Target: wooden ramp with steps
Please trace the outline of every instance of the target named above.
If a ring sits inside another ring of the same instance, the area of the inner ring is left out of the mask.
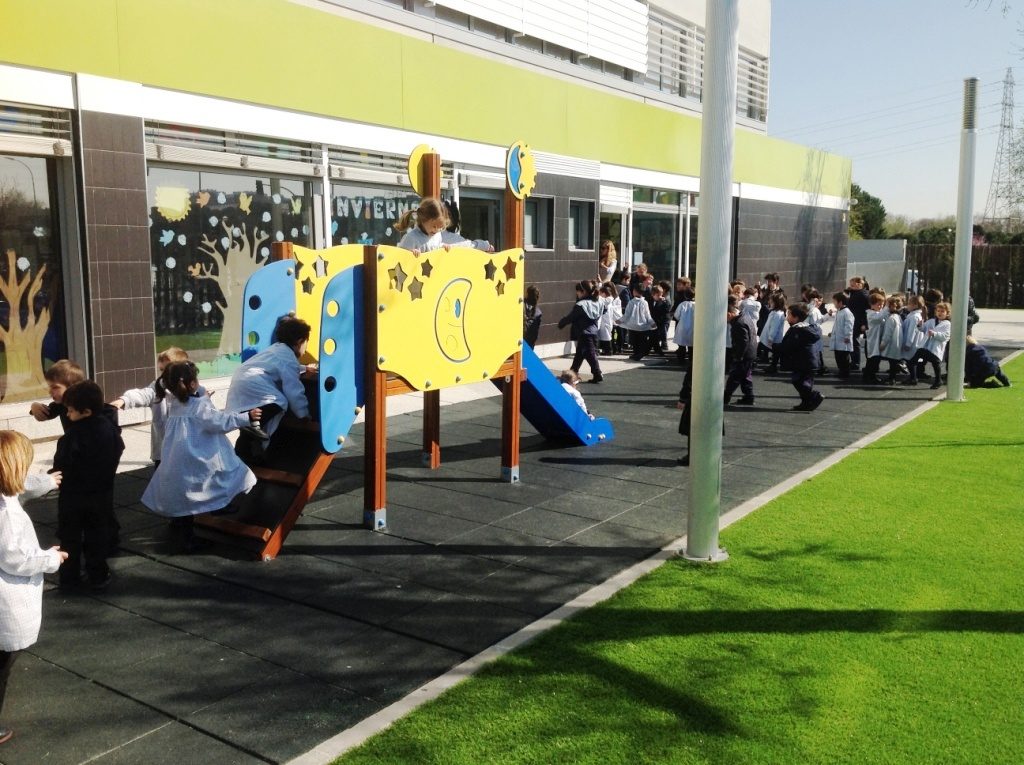
[[[267,452],[264,465],[252,468],[258,482],[250,492],[238,499],[238,511],[227,515],[198,515],[195,520],[196,527],[204,536],[252,551],[255,556],[266,561],[277,557],[288,535],[314,493],[335,455],[322,450],[320,439],[320,426],[314,421],[299,421],[285,416]]]

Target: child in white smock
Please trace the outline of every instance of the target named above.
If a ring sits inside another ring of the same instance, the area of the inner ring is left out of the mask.
[[[39,634],[42,612],[43,574],[55,572],[68,555],[56,547],[41,549],[32,522],[20,505],[18,497],[25,489],[25,480],[33,460],[33,446],[26,436],[15,431],[3,430],[0,434],[0,549],[0,713],[5,699],[7,682],[13,664],[19,652],[35,643]],[[10,739],[14,732],[0,723],[0,745]]]
[[[951,323],[949,319],[951,312],[950,303],[940,302],[934,308],[935,317],[923,323],[922,330],[925,339],[924,344],[916,353],[909,363],[910,377],[903,384],[912,385],[917,385],[920,364],[922,368],[925,361],[932,366],[933,375],[932,390],[941,387],[941,364],[951,333]]]
[[[396,246],[413,251],[416,255],[440,249],[448,250],[453,246],[477,248],[477,243],[467,240],[457,233],[447,230],[451,222],[445,204],[434,197],[425,197],[421,202],[417,209],[406,211],[395,224],[395,228],[405,234]],[[479,240],[481,250],[494,251],[489,243]]]

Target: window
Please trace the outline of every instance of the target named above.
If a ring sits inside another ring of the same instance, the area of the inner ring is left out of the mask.
[[[399,218],[407,211],[416,209],[420,201],[420,197],[407,188],[334,183],[332,187],[332,206],[331,239],[332,245],[352,244],[379,244],[396,245],[403,235],[395,226]]]
[[[524,225],[524,246],[529,249],[551,249],[553,237],[553,198],[534,197],[525,200]]]
[[[593,249],[594,211],[594,202],[570,200],[569,207],[569,247],[575,249]]]
[[[311,221],[312,196],[310,183],[301,180],[192,169],[175,169],[150,165],[148,172],[156,347],[181,346],[200,367],[200,376],[228,375],[240,361],[241,343],[242,294],[247,278],[269,260],[272,243],[287,241],[306,246],[312,246]]]
[[[501,249],[501,213],[503,193],[496,190],[484,189],[463,189],[459,200],[460,224],[460,232],[463,237],[472,240],[487,240],[497,249]]]
[[[34,399],[47,390],[42,371],[55,361],[66,356],[66,328],[62,295],[63,273],[55,199],[56,185],[56,167],[53,160],[39,157],[0,155],[0,277],[6,293],[0,299],[0,338],[3,344],[0,354],[0,397],[7,403]]]

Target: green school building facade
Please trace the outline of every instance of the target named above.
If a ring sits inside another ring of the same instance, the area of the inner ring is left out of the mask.
[[[517,139],[528,143],[536,158],[537,182],[525,212],[527,281],[541,286],[545,322],[539,342],[555,351],[566,338],[553,324],[573,303],[572,282],[595,276],[600,240],[614,241],[621,265],[645,261],[659,280],[694,273],[699,225],[700,63],[703,52],[703,3],[691,0],[644,3],[601,0],[426,2],[419,0],[95,0],[11,0],[0,5],[0,202],[0,419],[10,423],[25,413],[25,401],[45,398],[44,368],[60,357],[77,359],[110,396],[153,380],[155,350],[174,344],[188,349],[206,379],[225,377],[238,362],[242,291],[247,277],[265,263],[275,240],[322,248],[341,243],[395,243],[397,216],[418,202],[405,169],[412,148],[425,143],[441,154],[444,195],[458,200],[465,236],[490,240],[500,249],[505,149]],[[831,290],[845,281],[851,163],[844,158],[771,138],[766,134],[769,0],[742,7],[731,270],[739,279],[779,270],[787,291],[806,281]]]

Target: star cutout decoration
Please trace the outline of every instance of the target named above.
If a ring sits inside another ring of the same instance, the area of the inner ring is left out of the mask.
[[[494,280],[494,278],[497,268],[492,261],[489,260],[485,265],[485,279],[490,280]]]
[[[507,280],[515,279],[516,274],[516,265],[514,261],[509,257],[503,267],[503,270]]]
[[[395,268],[387,270],[391,283],[391,287],[397,291],[402,292],[407,275],[402,268],[401,263],[397,263]]]
[[[300,261],[295,261],[294,276],[296,281],[300,281],[300,274],[304,266]]]
[[[430,263],[429,260],[425,260],[421,265],[421,272],[424,277],[429,278],[431,274],[433,267]]]
[[[302,282],[302,289],[305,294],[312,294],[314,290],[315,283],[311,278],[307,276]]]
[[[422,299],[422,290],[424,283],[414,276],[409,287],[409,291],[411,298],[411,300]]]
[[[497,295],[500,296],[504,295],[505,291],[505,282],[499,280],[495,286]]]
[[[322,257],[318,255],[313,265],[314,274],[319,278],[323,278],[327,276],[328,270],[328,263]]]

